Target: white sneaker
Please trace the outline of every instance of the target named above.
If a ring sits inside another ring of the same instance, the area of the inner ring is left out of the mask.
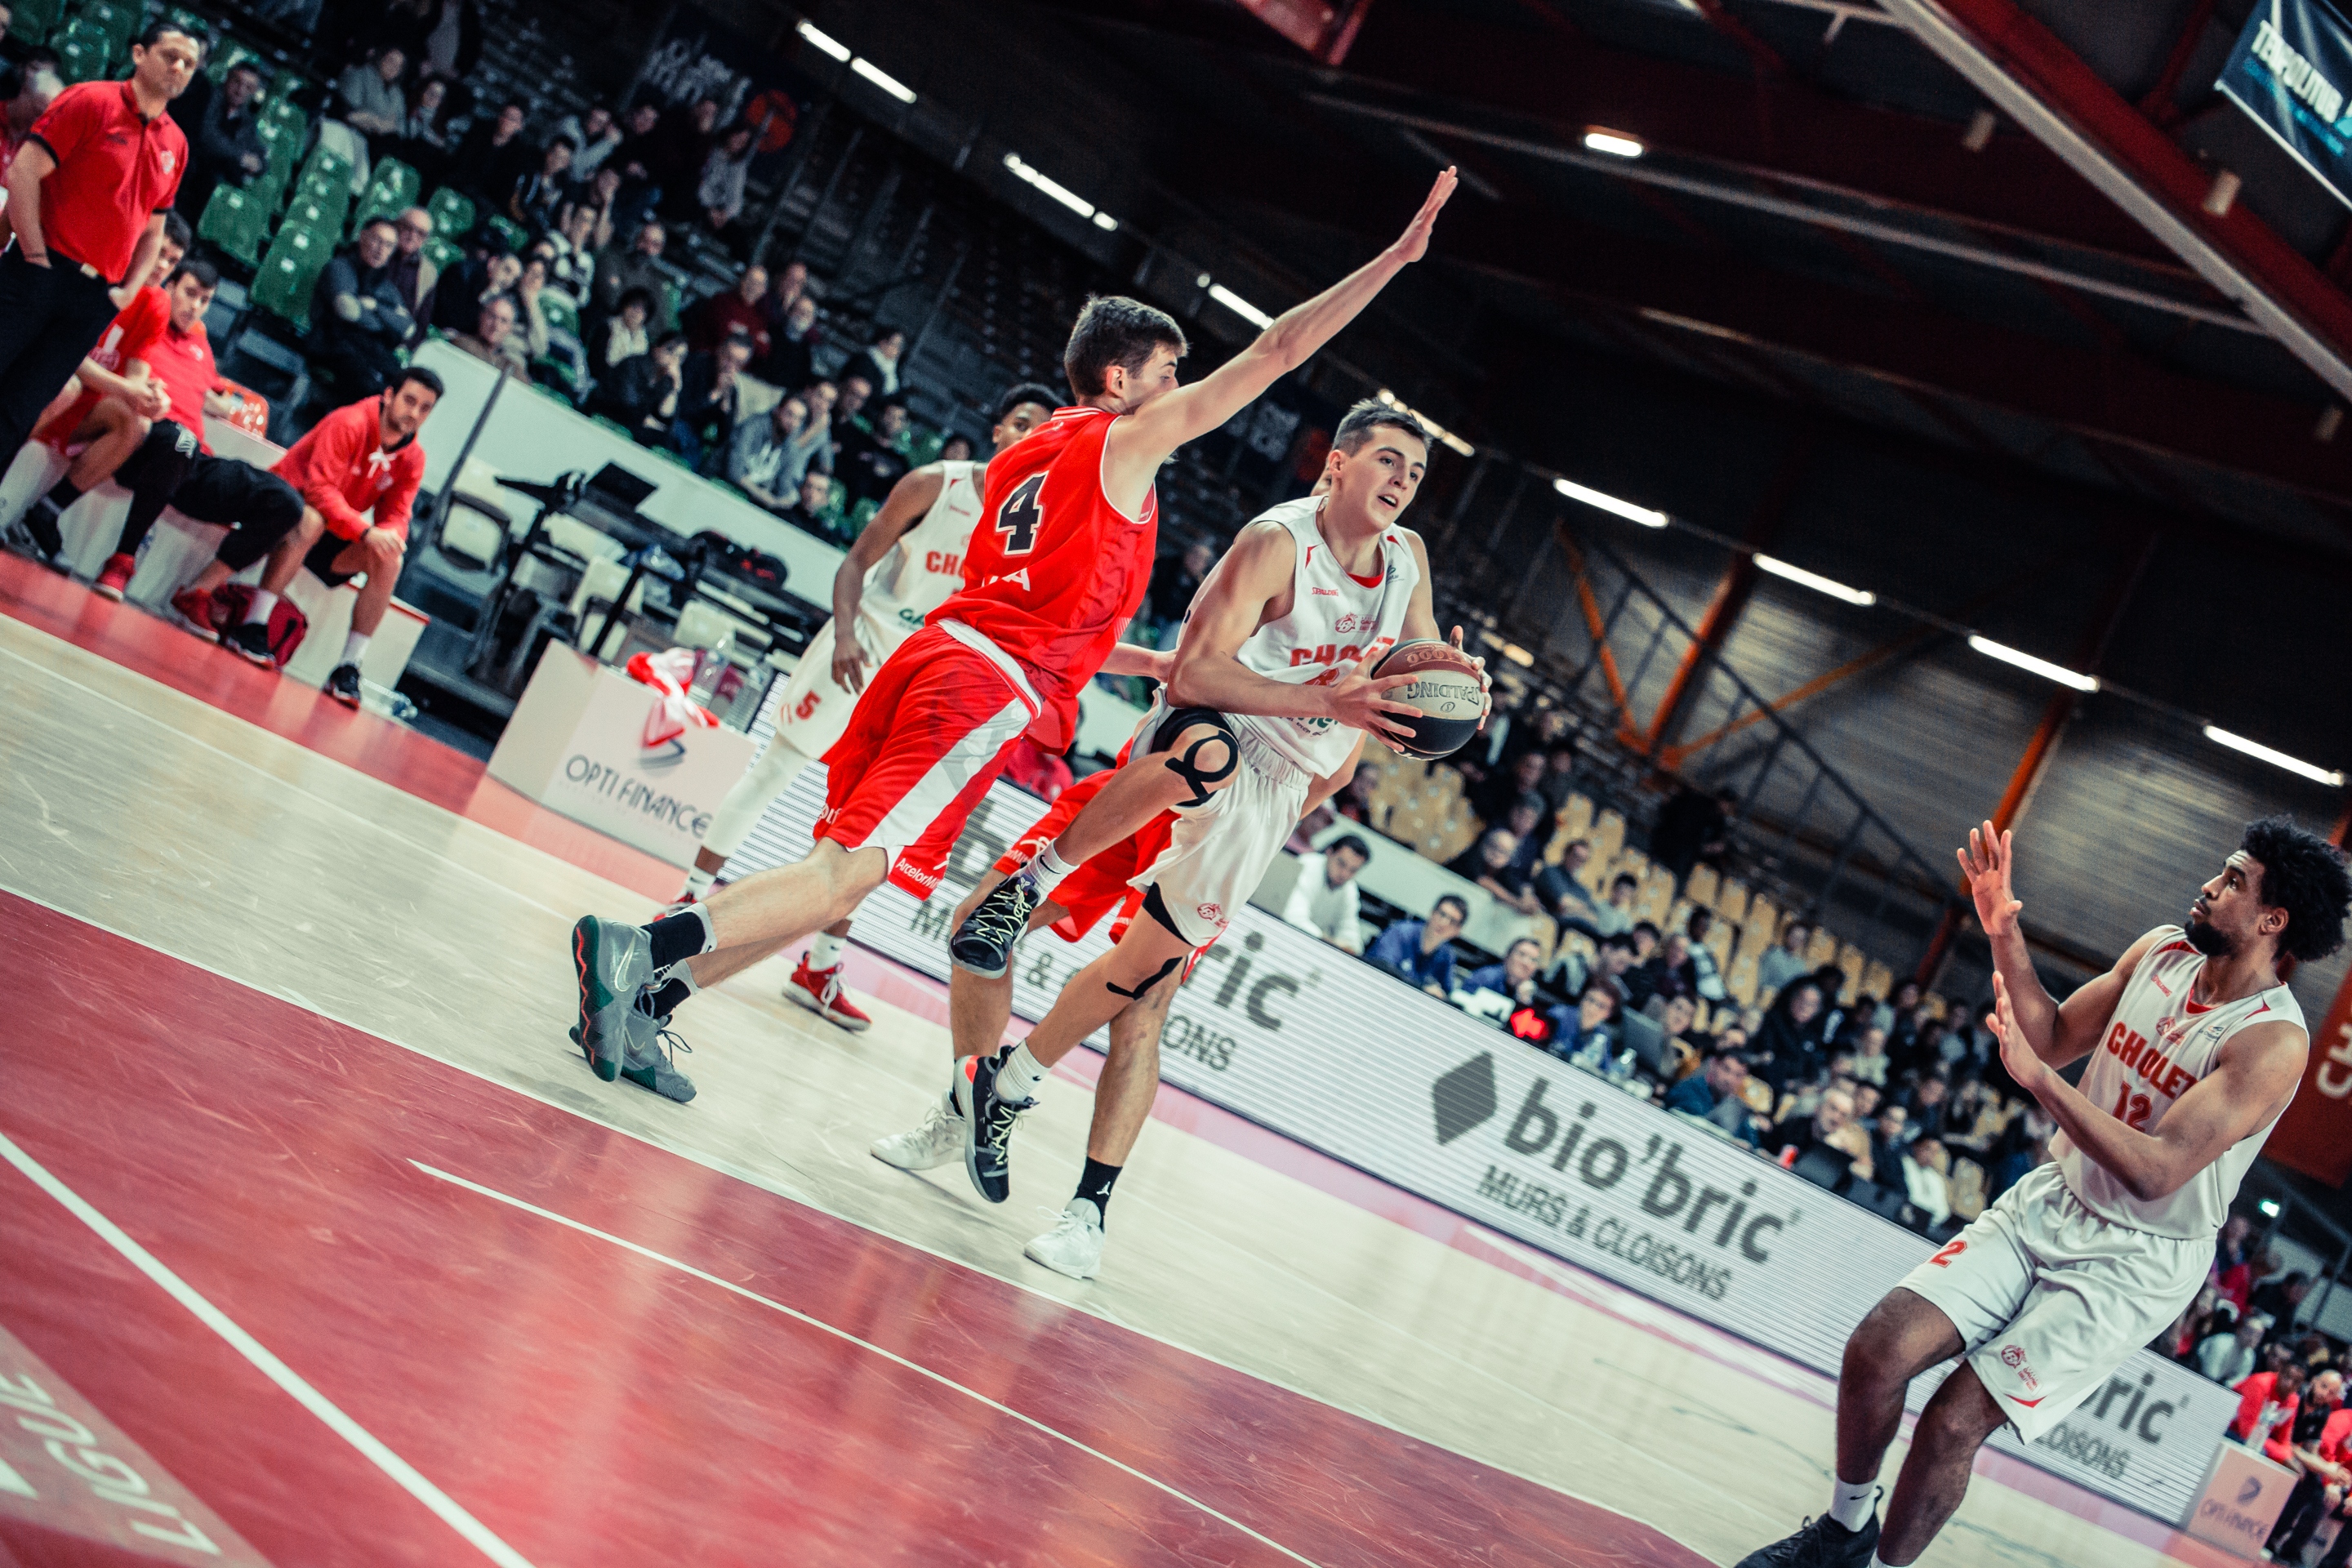
[[[963,1119],[948,1106],[935,1101],[918,1128],[877,1140],[870,1147],[871,1155],[894,1167],[908,1171],[926,1170],[961,1161],[963,1153]]]
[[[1076,1279],[1092,1279],[1098,1271],[1106,1238],[1099,1207],[1093,1200],[1076,1196],[1063,1213],[1055,1229],[1028,1242],[1024,1256],[1034,1262]]]

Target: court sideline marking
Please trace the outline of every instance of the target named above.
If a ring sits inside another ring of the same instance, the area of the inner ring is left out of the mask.
[[[972,1400],[1127,1474],[1297,1563],[1318,1568],[1311,1560],[1171,1485],[1006,1405],[916,1362],[824,1321],[685,1262],[539,1205],[412,1159],[406,1162],[425,1174],[595,1238],[770,1309],[877,1356]]]
[[[330,1428],[502,1568],[533,1568],[532,1564],[408,1463],[327,1398],[220,1310],[7,1137],[0,1133],[0,1155],[59,1204]]]

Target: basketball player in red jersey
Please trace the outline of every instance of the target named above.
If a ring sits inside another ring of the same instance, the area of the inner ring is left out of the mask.
[[[2058,1004],[2040,984],[2017,921],[2011,836],[1984,824],[1959,856],[1996,963],[1994,1026],[2005,1068],[2058,1123],[2051,1161],[2032,1171],[1878,1303],[1846,1344],[1839,1386],[1836,1469],[1830,1512],[1744,1559],[1738,1568],[1896,1568],[1916,1561],[1964,1497],[1978,1447],[2003,1424],[2029,1443],[2053,1429],[2182,1310],[2205,1279],[2231,1196],[2302,1078],[2309,1036],[2283,973],[2340,947],[2352,880],[2336,848],[2280,817],[2255,823],[2190,907],[2187,927],[2161,926],[2135,942],[2111,971]],[[1963,1358],[1922,1412],[1881,1527],[1875,1509],[1879,1467],[1898,1429],[1910,1379],[1953,1358]],[[2078,1090],[2057,1069],[2089,1056]]]
[[[1367,265],[1276,321],[1247,348],[1195,384],[1179,386],[1176,365],[1189,345],[1175,321],[1151,307],[1116,296],[1090,300],[1075,325],[1064,363],[1078,402],[992,462],[964,572],[966,584],[874,673],[843,738],[827,754],[827,804],[808,858],[735,882],[708,901],[642,927],[584,916],[573,929],[581,1046],[600,1078],[618,1076],[641,991],[665,1016],[689,994],[845,916],[885,879],[920,898],[935,888],[958,833],[1024,731],[1048,751],[1065,749],[1074,731],[1078,692],[1101,668],[1146,589],[1156,542],[1155,472],[1183,444],[1221,426],[1349,322],[1402,268],[1423,256],[1436,216],[1456,183],[1453,169],[1443,172],[1403,235]]]

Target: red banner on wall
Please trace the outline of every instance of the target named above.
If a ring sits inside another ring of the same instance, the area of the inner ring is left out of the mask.
[[[2294,1100],[2263,1150],[2269,1158],[2332,1185],[2341,1185],[2352,1169],[2352,973],[2348,973],[2320,1026],[2315,1032],[2304,1078]]]

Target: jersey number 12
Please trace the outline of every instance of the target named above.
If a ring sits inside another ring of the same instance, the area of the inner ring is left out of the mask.
[[[1000,507],[994,529],[1003,537],[1003,553],[1009,556],[1029,553],[1034,548],[1045,517],[1037,499],[1047,476],[1041,472],[1026,479],[1011,493]]]

